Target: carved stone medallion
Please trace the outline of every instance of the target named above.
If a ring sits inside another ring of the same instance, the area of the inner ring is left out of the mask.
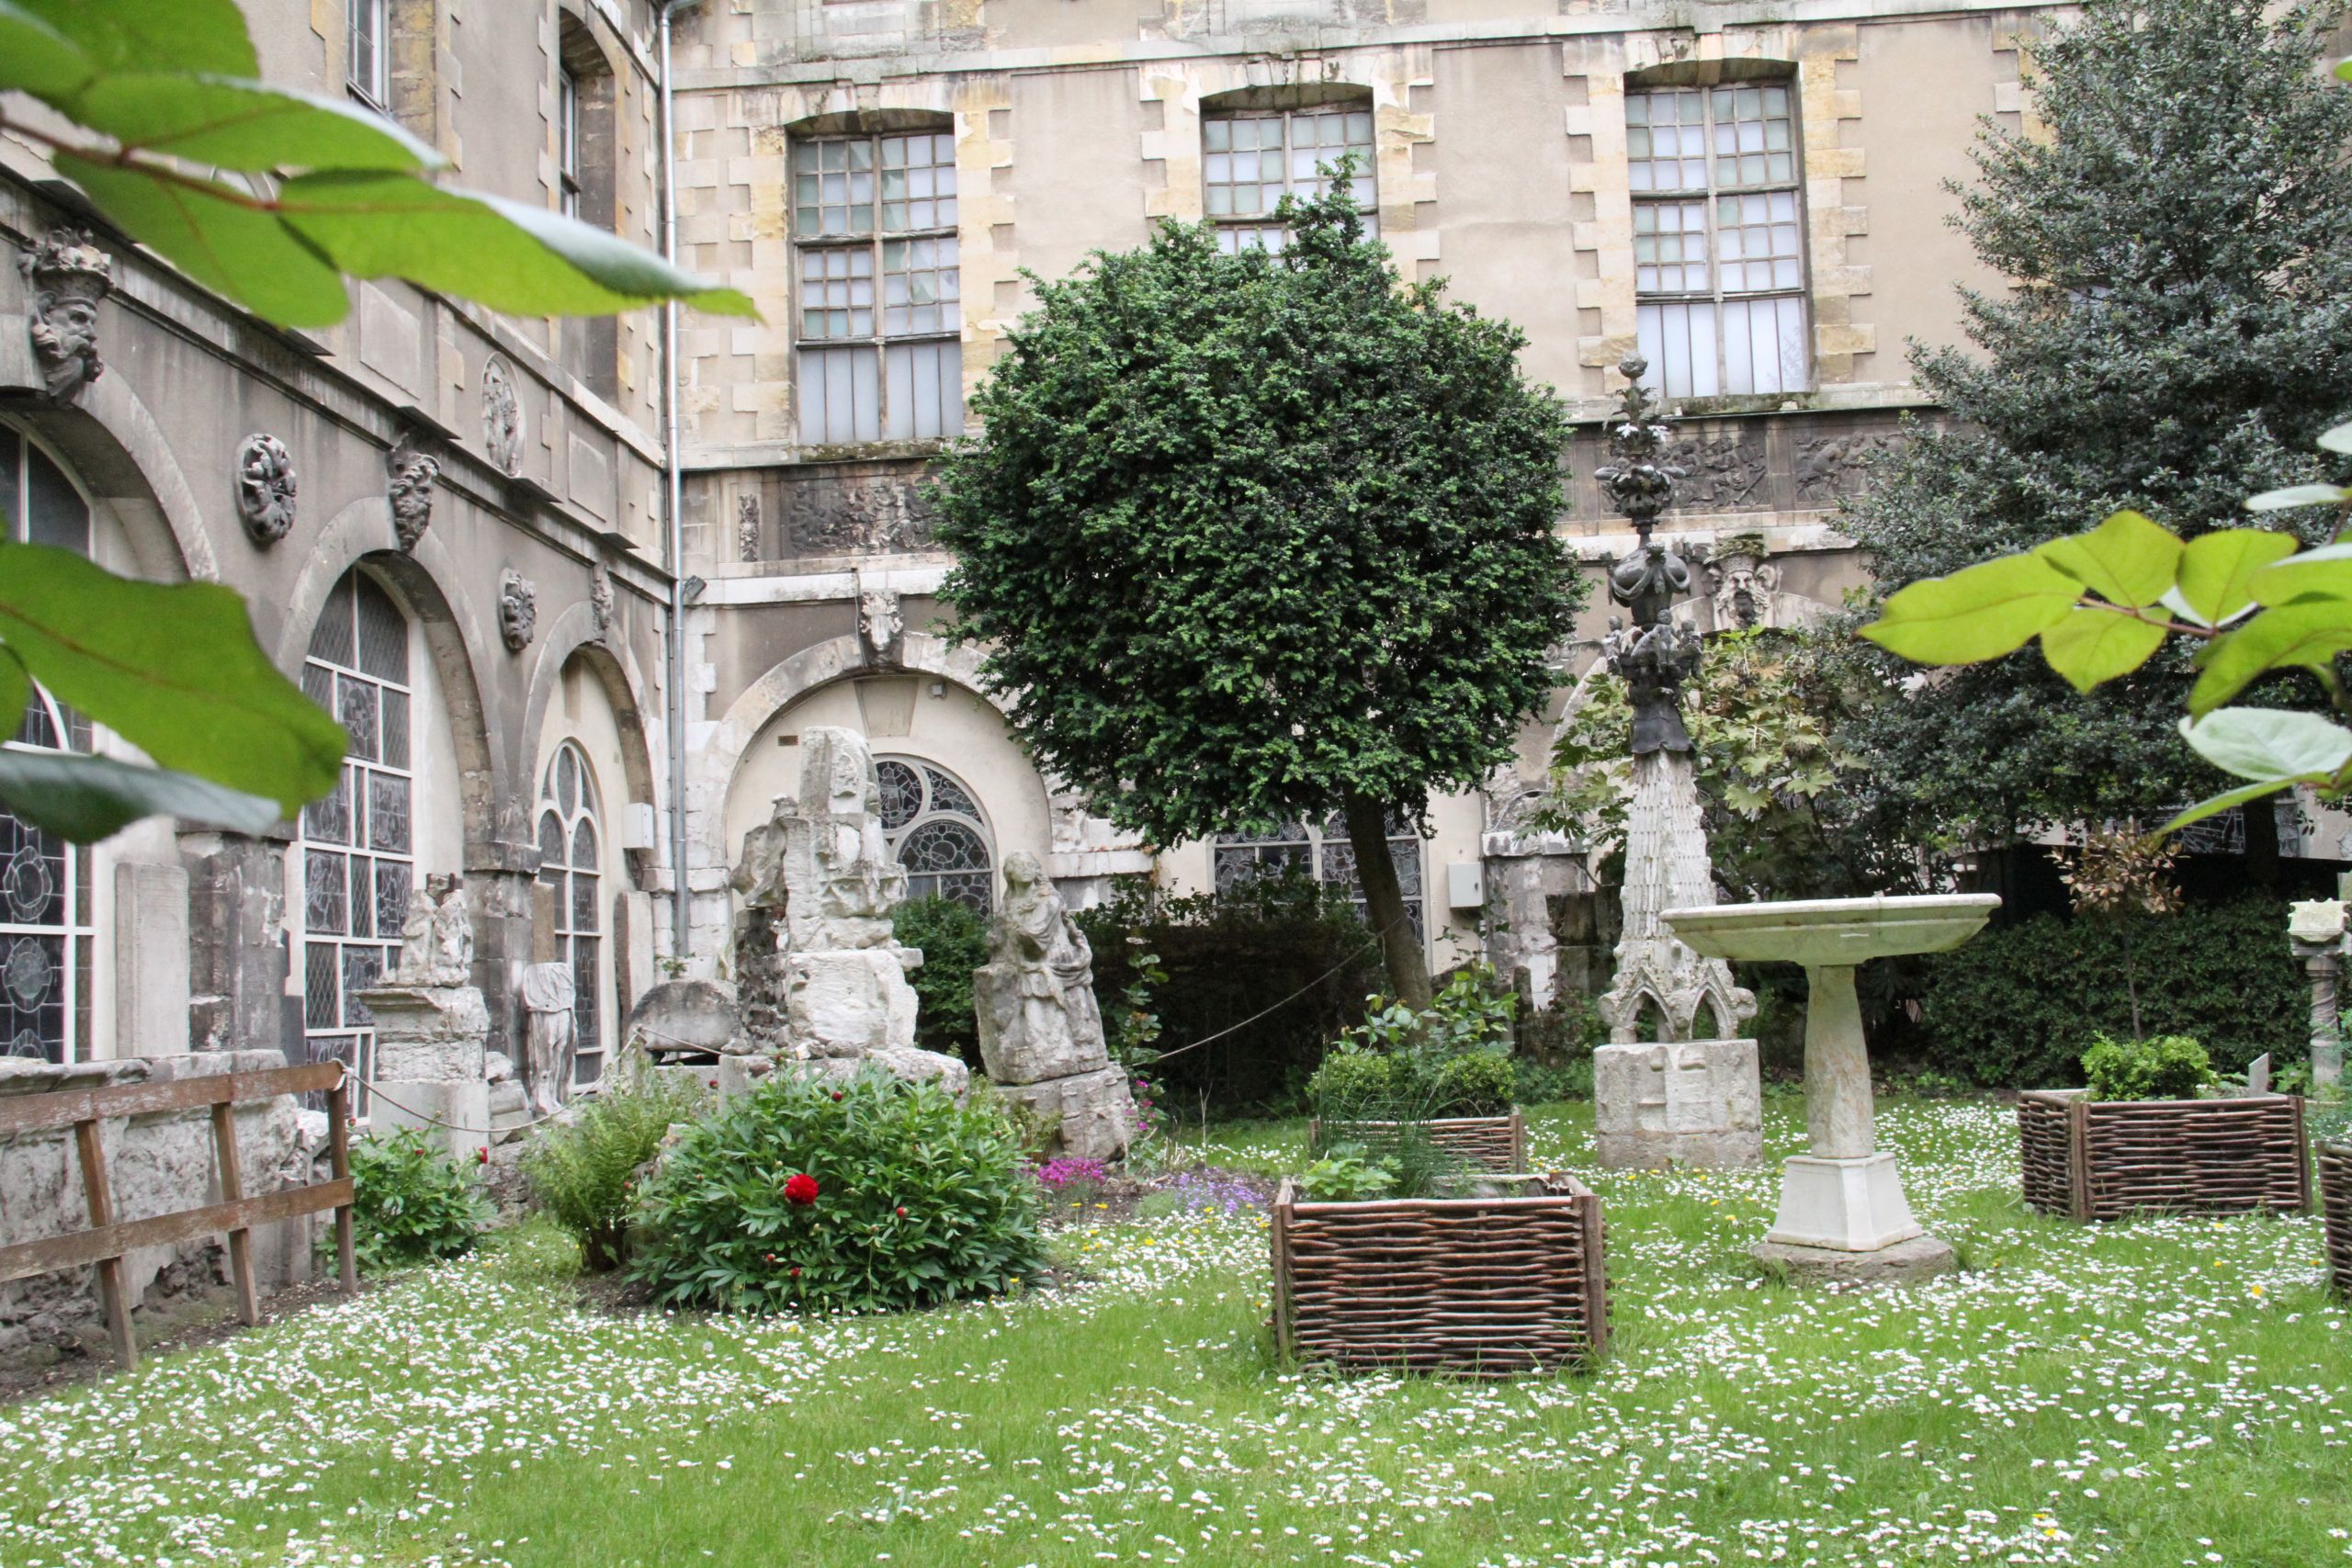
[[[514,371],[503,356],[493,354],[485,362],[481,375],[481,416],[485,454],[495,468],[511,476],[520,473],[523,451],[524,416],[517,394]]]
[[[17,262],[31,289],[27,319],[30,345],[51,399],[70,401],[104,372],[97,348],[97,308],[111,291],[111,262],[83,230],[62,228],[51,231]]]
[[[511,652],[519,653],[533,641],[536,632],[536,589],[534,584],[510,567],[502,573],[499,590],[499,617],[502,638]]]
[[[413,552],[430,525],[434,485],[438,474],[438,461],[404,434],[386,455],[389,500],[398,542],[401,550]]]
[[[250,537],[258,546],[271,546],[286,536],[295,522],[299,483],[290,456],[283,443],[273,434],[259,433],[247,436],[238,450],[234,491],[237,511]]]

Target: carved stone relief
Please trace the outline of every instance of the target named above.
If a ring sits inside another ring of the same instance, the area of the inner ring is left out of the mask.
[[[785,537],[793,556],[815,556],[899,553],[928,548],[933,519],[912,477],[883,476],[869,478],[831,478],[797,483],[788,488],[785,503]]]
[[[600,635],[609,630],[614,617],[616,596],[608,566],[600,559],[592,565],[590,601],[594,626]]]
[[[50,398],[69,401],[104,372],[97,348],[97,308],[112,290],[110,258],[82,230],[62,228],[51,231],[17,262],[31,289],[28,321],[28,339]]]
[[[499,617],[502,638],[511,652],[519,653],[532,642],[536,632],[536,589],[534,584],[510,567],[502,573],[499,589]]]
[[[387,454],[388,494],[400,548],[412,553],[430,525],[434,485],[438,474],[438,462],[405,434]]]
[[[1682,512],[1750,510],[1770,505],[1764,485],[1769,468],[1763,444],[1733,437],[1713,438],[1689,437],[1670,444],[1666,458],[1682,471],[1676,487],[1676,510]]]
[[[516,389],[514,371],[502,355],[492,355],[485,362],[481,376],[481,417],[485,455],[501,472],[513,476],[521,471],[524,434],[524,417]]]
[[[896,666],[899,661],[904,626],[898,592],[887,587],[862,589],[859,595],[859,637],[868,662],[877,666]]]
[[[236,456],[235,506],[250,538],[258,546],[271,546],[286,536],[295,522],[299,486],[291,457],[283,443],[272,434],[255,434],[244,438]]]
[[[739,497],[737,526],[738,558],[746,563],[759,560],[762,537],[761,502],[758,494],[747,493]]]
[[[1841,496],[1853,493],[1862,482],[1869,459],[1879,454],[1899,451],[1905,443],[1902,436],[1888,434],[1864,433],[1801,440],[1797,445],[1793,475],[1800,504],[1832,507]]]

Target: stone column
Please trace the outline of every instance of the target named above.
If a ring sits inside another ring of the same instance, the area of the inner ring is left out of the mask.
[[[208,832],[181,834],[178,840],[187,876],[187,1035],[196,1052],[257,1048],[281,1051],[290,1063],[303,1060],[300,998],[287,995],[289,963],[285,925],[286,840],[279,837],[244,838]]]
[[[1860,1158],[1875,1154],[1872,1086],[1855,983],[1855,968],[1841,965],[1809,969],[1804,1079],[1810,1153],[1822,1158]]]
[[[189,874],[181,865],[122,863],[115,865],[114,976],[116,987],[115,1055],[147,1056],[184,1054],[191,1048]]]

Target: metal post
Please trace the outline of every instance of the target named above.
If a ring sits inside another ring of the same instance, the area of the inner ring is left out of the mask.
[[[687,865],[689,839],[686,808],[685,579],[683,543],[678,304],[673,299],[663,304],[664,453],[668,565],[670,572],[665,717],[669,754],[673,958],[683,963],[687,956],[690,939],[690,899]],[[659,130],[662,150],[663,255],[673,266],[677,260],[677,207],[671,50],[673,15],[700,0],[663,0],[659,10]]]

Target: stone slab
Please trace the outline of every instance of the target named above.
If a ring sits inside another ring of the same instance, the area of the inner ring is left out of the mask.
[[[1135,1134],[1135,1119],[1131,1091],[1125,1069],[1115,1067],[1030,1084],[999,1084],[996,1090],[1009,1100],[1023,1104],[1058,1129],[1046,1152],[1104,1160],[1123,1158]]]
[[[1713,1168],[1750,1167],[1762,1162],[1760,1082],[1756,1041],[1747,1039],[1679,1043],[1638,1043],[1604,1045],[1595,1050],[1595,1142],[1600,1164],[1610,1168],[1659,1168],[1678,1163]]]
[[[421,1129],[428,1145],[437,1145],[462,1165],[476,1159],[479,1151],[495,1141],[492,1132],[491,1087],[485,1080],[400,1080],[382,1077],[370,1100],[369,1125],[378,1132],[411,1127]]]
[[[1915,1282],[1957,1270],[1957,1258],[1951,1245],[1932,1236],[1921,1235],[1871,1252],[1857,1252],[1764,1241],[1751,1247],[1751,1256],[1762,1266],[1806,1282],[1890,1284]]]
[[[878,948],[788,953],[784,959],[786,1039],[797,1053],[815,1057],[854,1057],[888,1050],[912,1050],[919,1001],[899,954],[910,950]]]
[[[485,1080],[490,1019],[481,989],[470,985],[456,987],[390,985],[361,991],[358,998],[371,1012],[376,1032],[375,1077],[385,1081]]]
[[[624,1041],[657,1057],[673,1052],[714,1055],[727,1051],[736,1043],[740,1031],[737,999],[729,987],[709,979],[670,980],[648,988],[631,1010],[622,1032]]]
[[[857,1057],[822,1057],[776,1063],[777,1069],[842,1079],[853,1078],[869,1065],[877,1065],[899,1078],[911,1082],[936,1081],[959,1101],[967,1094],[971,1078],[967,1064],[956,1057],[910,1047],[886,1047]]]

